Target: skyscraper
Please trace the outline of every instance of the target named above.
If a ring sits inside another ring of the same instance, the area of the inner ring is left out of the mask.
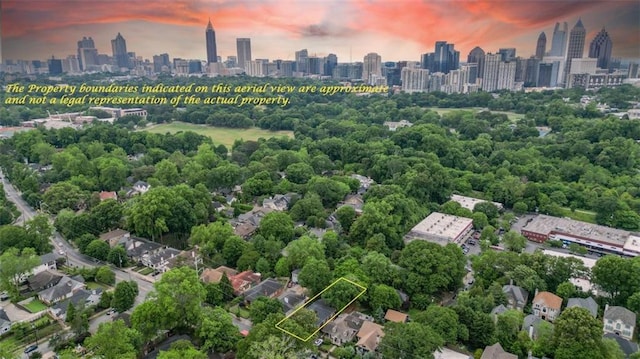
[[[565,21],[560,29],[560,23],[556,23],[553,33],[551,48],[548,56],[559,57],[557,56],[564,57],[565,53],[567,33],[568,33],[568,25]]]
[[[611,57],[612,46],[613,44],[611,39],[605,29],[603,28],[594,38],[590,44],[589,55],[590,58],[598,58],[597,65],[599,68],[608,69]]]
[[[126,47],[126,42],[122,35],[119,32],[115,39],[111,41],[112,47],[113,57],[116,65],[120,68],[129,68],[129,58]]]
[[[324,65],[324,75],[327,76],[332,76],[333,72],[333,70],[337,65],[338,62],[337,57],[335,54],[330,54],[325,58]]]
[[[540,60],[544,57],[546,50],[546,42],[547,42],[546,38],[546,34],[542,31],[538,38],[536,47],[535,58],[539,60]]]
[[[237,38],[236,42],[237,46],[237,63],[240,68],[246,69],[247,62],[252,61],[251,50],[251,42],[250,38]]]
[[[485,54],[484,50],[477,46],[471,50],[467,58],[467,63],[469,64],[473,63],[477,64],[477,68],[475,76],[472,74],[470,74],[470,82],[475,83],[475,78],[483,78],[484,68]]]
[[[308,73],[309,72],[308,67],[308,50],[306,49],[302,49],[302,50],[295,52],[296,66],[296,72],[304,73]]]
[[[206,41],[207,63],[214,63],[218,62],[217,49],[216,43],[215,32],[212,25],[210,18],[206,30],[205,29]]]
[[[501,56],[501,60],[504,61],[510,61],[515,59],[516,57],[516,49],[514,48],[500,48],[498,52]]]
[[[568,76],[571,72],[571,63],[572,59],[577,58],[582,58],[584,54],[585,39],[586,35],[586,31],[582,23],[581,19],[579,19],[575,26],[572,29],[569,35],[569,38],[567,50],[567,60],[565,70],[565,80],[568,80]]]
[[[516,65],[516,61],[502,61],[503,55],[498,53],[496,54],[485,54],[485,70],[482,85],[482,89],[487,92],[492,92],[498,90],[506,89],[511,90],[514,85]]]
[[[370,53],[364,56],[363,64],[362,79],[368,83],[372,82],[372,76],[378,77],[382,77],[382,65],[381,56],[376,53]]]
[[[426,68],[433,72],[449,73],[450,71],[459,68],[459,51],[454,50],[454,44],[449,44],[445,41],[437,41],[435,44],[435,50],[433,55],[429,54]]]
[[[90,67],[98,64],[98,52],[95,46],[93,39],[90,37],[83,37],[83,39],[77,42],[78,47],[77,51],[78,55],[77,58],[79,63],[80,69],[86,71]]]

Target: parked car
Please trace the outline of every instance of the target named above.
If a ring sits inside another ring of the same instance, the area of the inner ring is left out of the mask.
[[[26,348],[25,347],[24,353],[27,354],[31,353],[37,350],[38,348],[38,346],[34,344],[35,345],[31,345]]]
[[[115,313],[116,312],[115,309],[109,309],[111,310],[107,311],[106,315],[110,315]]]
[[[319,346],[323,344],[323,340],[319,338],[315,340],[314,343],[317,346]]]
[[[5,292],[2,292],[0,295],[0,301],[4,301],[9,299],[9,295]]]

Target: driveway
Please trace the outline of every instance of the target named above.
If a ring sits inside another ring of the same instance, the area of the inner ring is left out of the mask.
[[[5,311],[7,315],[12,322],[27,321],[32,318],[39,315],[36,313],[31,313],[27,311],[21,309],[16,306],[8,301],[3,301],[5,302],[1,302],[1,305]]]

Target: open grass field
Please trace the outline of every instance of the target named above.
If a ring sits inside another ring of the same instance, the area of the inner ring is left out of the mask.
[[[594,212],[583,210],[577,209],[573,213],[570,208],[564,207],[562,208],[563,212],[563,216],[571,218],[575,220],[591,223],[596,223],[596,213]]]
[[[145,128],[143,131],[162,134],[167,133],[176,133],[182,131],[191,131],[211,138],[215,145],[222,144],[230,149],[236,139],[241,139],[247,141],[263,138],[281,137],[284,136],[293,137],[293,131],[269,131],[258,128],[240,129],[217,127],[206,125],[200,125],[181,122],[172,122],[172,123],[156,125]]]
[[[35,299],[30,302],[27,304],[23,306],[32,313],[37,313],[39,312],[47,309],[47,306],[39,300]]]
[[[440,115],[442,115],[454,111],[470,111],[477,112],[487,109],[479,107],[457,108],[440,108],[432,107],[428,109],[438,113]],[[524,114],[518,114],[514,112],[506,111],[490,111],[494,113],[506,114],[511,122],[515,122],[519,120],[524,118]]]

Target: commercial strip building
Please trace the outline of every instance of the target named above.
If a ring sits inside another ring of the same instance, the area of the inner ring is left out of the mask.
[[[453,194],[451,197],[451,201],[459,203],[462,207],[473,211],[476,205],[480,203],[487,202],[492,204],[498,208],[499,210],[503,210],[503,206],[501,203],[489,201],[481,199]]]
[[[574,220],[566,218],[562,218],[545,215],[539,215],[530,219],[521,230],[521,234],[532,241],[542,243],[548,240],[559,240],[567,244],[574,243],[585,246],[589,249],[600,253],[607,254],[609,253],[634,257],[640,255],[640,234],[634,233],[624,230]]]
[[[468,218],[445,214],[437,212],[433,212],[427,217],[415,226],[412,229],[405,237],[405,242],[408,243],[414,240],[423,240],[437,243],[444,246],[449,243],[462,243],[466,237],[472,230],[473,220]]]

